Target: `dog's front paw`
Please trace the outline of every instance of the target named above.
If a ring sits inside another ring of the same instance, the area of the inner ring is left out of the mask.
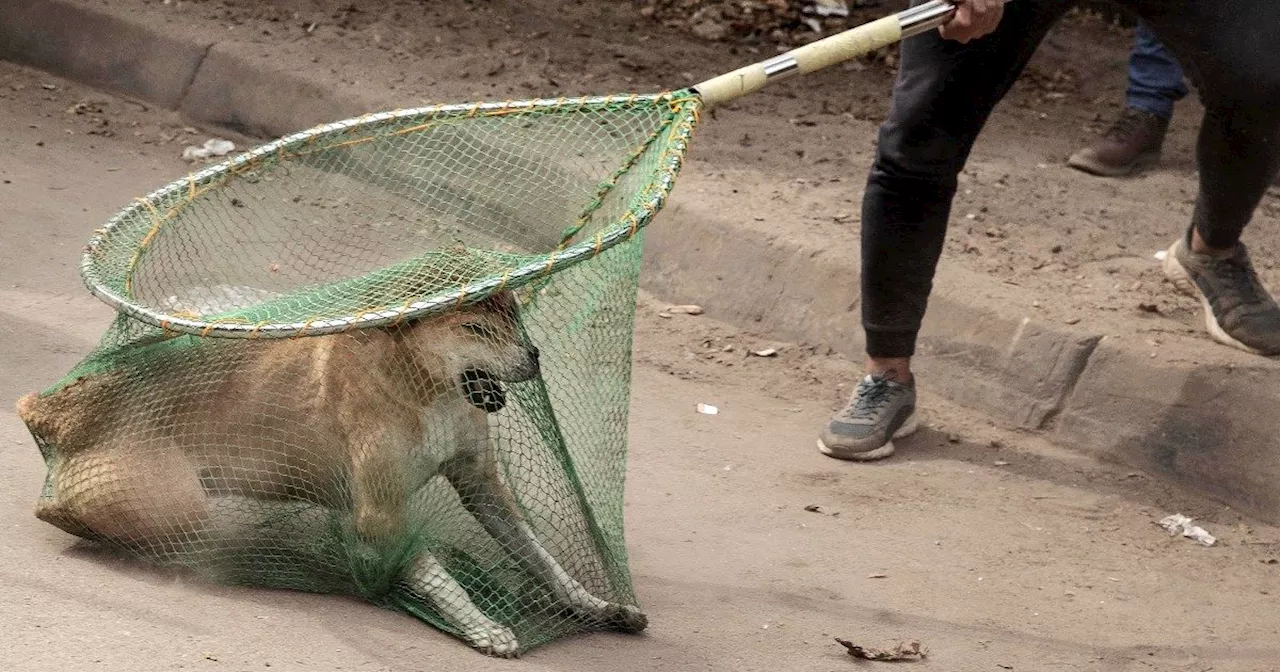
[[[647,628],[648,622],[647,616],[635,606],[611,603],[596,599],[589,604],[578,605],[577,610],[579,616],[603,626],[631,633],[642,631]]]
[[[648,627],[648,617],[637,607],[629,605],[617,605],[611,604],[610,622],[621,631],[632,633],[643,631]]]
[[[488,655],[504,658],[511,658],[518,657],[520,652],[520,645],[515,635],[509,628],[490,622],[491,623],[473,625],[463,632],[463,636],[471,646]]]

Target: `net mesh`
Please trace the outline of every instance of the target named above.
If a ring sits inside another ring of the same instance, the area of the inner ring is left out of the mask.
[[[633,317],[645,226],[662,205],[678,171],[699,110],[695,96],[677,94],[439,107],[369,116],[286,137],[140,198],[96,233],[86,250],[82,271],[91,290],[118,310],[100,345],[55,385],[18,403],[48,468],[36,516],[62,529],[165,565],[186,568],[223,582],[362,596],[383,606],[406,611],[492,655],[512,655],[578,631],[645,628],[630,582],[622,522]]]

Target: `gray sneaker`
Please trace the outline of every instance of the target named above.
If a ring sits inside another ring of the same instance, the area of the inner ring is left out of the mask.
[[[863,461],[882,459],[894,453],[893,439],[907,436],[916,431],[917,427],[915,386],[901,384],[877,375],[869,375],[862,379],[847,405],[832,418],[818,442],[818,449],[826,455],[840,459]]]
[[[1167,250],[1163,265],[1164,272],[1178,289],[1201,300],[1205,314],[1206,328],[1216,341],[1252,353],[1267,356],[1280,355],[1280,308],[1262,284],[1253,267],[1244,244],[1239,242],[1231,255],[1224,258],[1195,253],[1191,250],[1187,236],[1178,240]]]

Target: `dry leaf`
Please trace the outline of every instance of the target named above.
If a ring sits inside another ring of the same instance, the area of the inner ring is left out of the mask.
[[[860,646],[836,637],[837,642],[845,647],[849,654],[855,658],[865,660],[894,662],[923,660],[928,654],[919,642],[899,643],[891,649],[880,649]]]

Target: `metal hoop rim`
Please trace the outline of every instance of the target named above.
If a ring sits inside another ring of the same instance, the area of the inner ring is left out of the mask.
[[[356,329],[373,328],[434,315],[488,298],[498,288],[514,289],[597,255],[630,238],[647,226],[663,207],[683,163],[701,102],[694,94],[685,91],[659,94],[543,99],[496,103],[434,105],[369,114],[321,125],[271,141],[161,187],[115,214],[89,241],[81,257],[80,274],[90,293],[119,313],[166,331],[203,337],[271,339],[331,334]],[[584,240],[556,254],[547,254],[500,277],[487,278],[395,309],[307,322],[270,323],[258,325],[208,321],[167,314],[136,303],[107,286],[97,270],[96,252],[117,227],[151,203],[160,202],[176,193],[223,178],[267,156],[323,136],[417,116],[452,116],[509,110],[553,110],[569,107],[598,107],[623,103],[693,102],[693,106],[673,127],[674,136],[657,169],[657,179],[650,182],[639,205],[614,222],[599,239]]]

